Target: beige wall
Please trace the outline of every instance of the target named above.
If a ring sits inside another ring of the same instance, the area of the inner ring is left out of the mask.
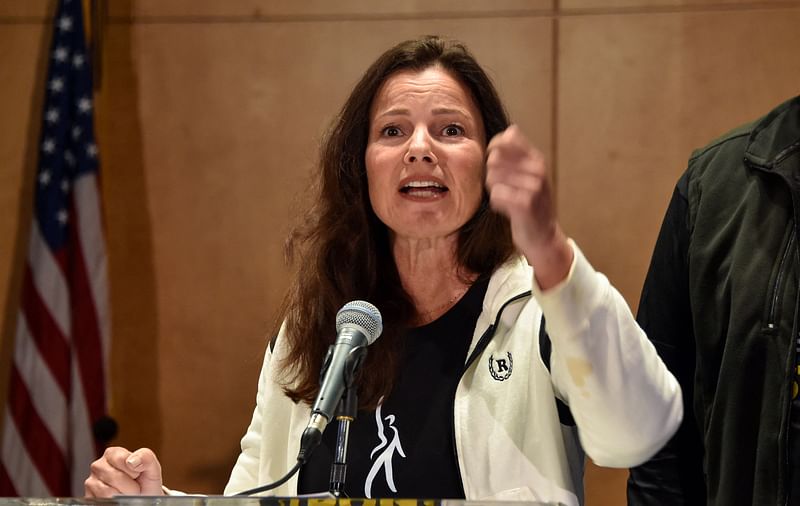
[[[796,2],[756,2],[700,0],[430,0],[409,2],[249,0],[116,0],[109,2],[103,42],[102,81],[97,110],[111,276],[113,319],[113,412],[121,427],[118,444],[151,447],[159,452],[169,486],[200,492],[219,492],[236,457],[239,438],[249,419],[262,352],[278,301],[287,282],[281,248],[297,195],[302,196],[321,132],[367,64],[391,43],[428,32],[464,39],[495,78],[515,121],[540,145],[554,166],[562,223],[600,270],[606,272],[634,308],[666,202],[691,150],[796,93],[800,82],[800,5]],[[51,1],[13,0],[0,3],[0,160],[0,298],[3,357],[7,360],[30,210],[32,170],[30,151],[35,142]],[[590,468],[587,479],[589,505],[623,504],[625,472]]]

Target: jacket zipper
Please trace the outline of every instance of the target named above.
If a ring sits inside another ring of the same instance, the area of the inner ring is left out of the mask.
[[[794,399],[789,398],[785,412],[784,417],[787,435],[785,441],[783,473],[785,486],[783,491],[785,495],[784,506],[788,506],[793,486],[791,484],[789,479],[791,466],[790,459],[790,443],[789,439],[791,436],[792,415]],[[795,370],[798,362],[797,349],[799,332],[798,325],[798,308],[800,308],[800,301],[795,301],[794,315],[793,320],[790,343],[789,362],[791,364],[789,378],[791,379],[796,374]],[[787,250],[784,255],[782,262],[788,258],[796,232],[793,231],[787,246]],[[777,302],[777,293],[773,302]]]
[[[495,319],[494,323],[490,324],[481,336],[475,348],[467,360],[463,369],[457,385],[456,391],[464,375],[471,365],[484,350],[493,337],[503,312],[507,306],[521,299],[531,297],[532,291],[527,291],[511,298],[504,303],[499,310]],[[455,419],[455,392],[454,392],[450,410],[451,416],[451,440],[454,459],[457,473],[460,479],[462,494],[466,498],[463,476],[460,467],[455,435],[456,434]]]
[[[767,323],[767,327],[771,330],[776,329],[776,315],[780,291],[787,262],[797,232],[793,220],[789,223],[794,228],[791,232],[781,259],[773,293],[770,310]],[[781,491],[784,495],[784,506],[788,506],[791,486],[788,481],[790,462],[790,447],[788,437],[779,431],[778,439],[785,439],[785,450],[783,456],[783,469],[778,469],[784,478],[785,488]],[[797,366],[797,354],[798,330],[797,323],[799,303],[795,302],[793,322],[790,339],[790,349],[789,356],[794,358],[788,361],[791,365],[789,377]],[[793,400],[789,399],[784,412],[784,424],[787,435],[790,431],[792,407]],[[797,215],[794,186],[786,176],[779,176],[787,185],[792,198],[795,220]],[[778,156],[786,157],[788,149]],[[764,167],[750,166],[763,171]]]
[[[767,326],[770,329],[774,329],[776,322],[776,315],[777,307],[787,259],[791,250],[791,247],[794,241],[794,232],[790,236],[780,261],[778,273],[773,291],[773,295],[770,308]]]
[[[788,260],[795,237],[796,231],[791,231],[781,258],[771,300],[767,324],[767,329],[775,331],[777,324],[777,309]],[[790,492],[792,488],[788,481],[790,464],[790,445],[788,439],[790,437],[792,405],[793,401],[790,398],[784,410],[784,419],[785,433],[779,432],[779,439],[785,440],[782,468],[779,472],[783,475],[785,485],[783,491],[784,497],[783,506],[788,506]],[[797,345],[797,302],[795,308],[790,344],[789,363],[793,372],[797,362],[796,352],[792,353]],[[788,435],[784,438],[784,433]]]

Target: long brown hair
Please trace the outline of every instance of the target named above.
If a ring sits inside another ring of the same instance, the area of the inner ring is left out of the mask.
[[[346,302],[358,299],[369,301],[381,310],[384,328],[382,335],[369,349],[359,380],[359,406],[374,409],[382,396],[388,395],[395,381],[402,353],[402,337],[415,315],[415,308],[402,286],[392,254],[387,227],[376,217],[369,200],[365,162],[371,103],[379,88],[390,75],[401,70],[423,70],[432,66],[441,66],[468,87],[481,113],[487,140],[509,126],[507,114],[490,79],[463,44],[433,36],[399,43],[381,55],[367,70],[352,92],[324,138],[308,209],[287,240],[287,257],[296,272],[282,306],[281,315],[285,321],[288,352],[281,366],[284,372],[284,390],[291,399],[312,404],[319,388],[319,373],[326,350],[335,340],[335,315]],[[467,272],[488,276],[514,253],[508,220],[489,209],[486,192],[477,213],[460,229],[457,250],[457,263]]]

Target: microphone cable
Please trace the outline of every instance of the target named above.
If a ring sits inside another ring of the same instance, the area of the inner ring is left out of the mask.
[[[272,483],[243,491],[233,495],[235,496],[247,496],[274,489],[286,483],[309,459],[314,449],[320,444],[322,436],[321,432],[311,427],[307,427],[302,434],[301,441],[296,464],[290,469],[288,473],[278,480]]]
[[[250,489],[234,494],[234,496],[248,496],[274,489],[284,484],[295,474],[299,471],[300,467],[304,464],[303,460],[298,459],[297,463],[294,466],[288,473],[278,480],[270,484],[265,485]]]

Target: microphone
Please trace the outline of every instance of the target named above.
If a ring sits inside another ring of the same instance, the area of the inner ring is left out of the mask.
[[[346,304],[337,312],[336,323],[337,337],[335,343],[329,349],[323,365],[321,387],[312,409],[310,420],[302,435],[297,461],[292,469],[278,481],[237,493],[236,496],[246,496],[274,489],[287,482],[306,463],[312,452],[320,443],[324,429],[333,417],[338,404],[347,388],[351,388],[353,377],[366,351],[366,347],[374,342],[382,332],[382,318],[377,308],[368,302],[356,300]],[[341,472],[343,482],[344,471]]]
[[[363,355],[364,349],[378,338],[382,331],[382,318],[377,308],[368,302],[356,300],[346,304],[337,312],[336,322],[337,338],[328,353],[323,368],[324,373],[319,393],[312,408],[312,413],[308,424],[302,435],[298,460],[305,462],[314,448],[320,443],[324,429],[331,420],[346,388]]]

